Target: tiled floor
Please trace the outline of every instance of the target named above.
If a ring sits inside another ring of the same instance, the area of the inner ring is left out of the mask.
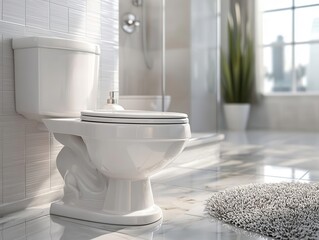
[[[217,221],[208,219],[203,212],[205,202],[213,193],[233,186],[252,183],[301,181],[306,182],[319,180],[319,133],[307,133],[250,132],[246,133],[226,133],[226,139],[221,148],[221,158],[216,157],[216,145],[211,144],[189,148],[165,170],[152,178],[154,197],[157,204],[163,209],[164,217],[162,222],[144,227],[130,227],[126,228],[89,223],[57,217],[49,216],[47,208],[35,209],[22,213],[20,219],[0,224],[0,240],[23,239],[34,240],[83,239],[107,239],[116,240],[120,239],[165,240],[206,240],[221,239],[230,240],[234,239],[253,240],[268,239],[260,236],[227,226]]]

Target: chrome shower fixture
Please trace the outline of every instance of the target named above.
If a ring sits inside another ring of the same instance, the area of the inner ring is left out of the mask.
[[[143,4],[143,0],[132,0],[132,4],[137,7],[144,5]]]
[[[135,28],[141,25],[140,21],[138,20],[137,19],[135,15],[131,13],[128,13],[123,16],[123,20],[122,29],[127,33],[131,34],[137,29]]]

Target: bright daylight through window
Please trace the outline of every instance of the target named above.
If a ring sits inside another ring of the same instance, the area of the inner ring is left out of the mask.
[[[302,92],[314,92],[319,93],[319,0],[261,0],[262,14],[262,30],[263,36],[262,40],[263,52],[264,89],[264,93],[289,92],[293,93]]]

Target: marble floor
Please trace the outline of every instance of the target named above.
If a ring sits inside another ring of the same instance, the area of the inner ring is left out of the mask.
[[[0,240],[16,240],[20,239],[37,240],[43,240],[74,239],[79,240],[94,239],[129,240],[133,239],[148,240],[194,240],[211,240],[216,239],[235,240],[261,240],[267,238],[228,226],[218,221],[209,219],[204,214],[205,201],[215,192],[234,186],[252,183],[279,182],[290,182],[297,181],[306,182],[319,180],[319,133],[289,132],[271,132],[253,131],[245,133],[226,133],[226,138],[219,150],[218,145],[212,143],[189,147],[166,169],[152,178],[155,202],[163,209],[164,216],[162,221],[145,227],[119,227],[85,222],[48,215],[48,206],[41,206],[8,216],[0,220]],[[221,157],[215,156],[220,149]]]

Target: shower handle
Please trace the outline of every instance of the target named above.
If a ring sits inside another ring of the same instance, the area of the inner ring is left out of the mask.
[[[132,34],[136,29],[136,27],[139,27],[141,23],[140,22],[136,17],[135,15],[131,13],[128,13],[123,16],[123,22],[122,29],[127,33]]]

